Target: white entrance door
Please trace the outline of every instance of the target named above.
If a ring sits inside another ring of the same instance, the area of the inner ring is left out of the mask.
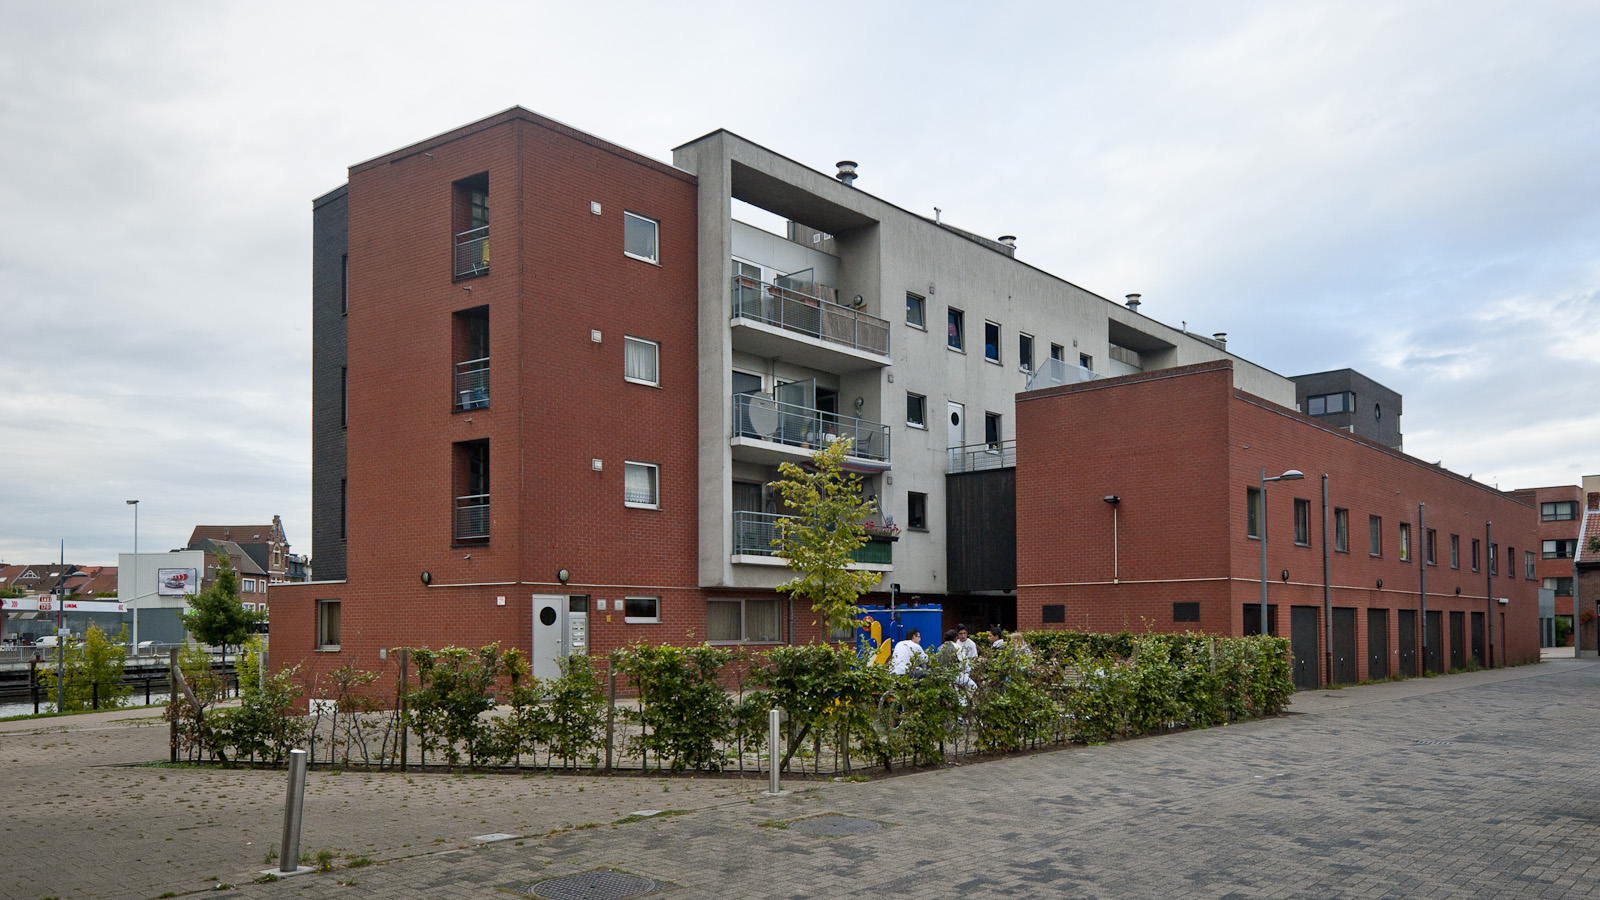
[[[564,595],[533,595],[532,600],[533,619],[532,626],[532,675],[542,679],[553,679],[560,677],[560,659],[562,655],[562,637],[568,598]]]
[[[964,404],[949,401],[948,406],[948,447],[957,448],[964,446]]]

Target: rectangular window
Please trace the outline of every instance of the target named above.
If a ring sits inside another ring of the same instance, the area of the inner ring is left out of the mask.
[[[1450,537],[1450,565],[1452,569],[1459,569],[1460,561],[1460,542],[1459,535],[1453,534]]]
[[[1024,333],[1019,333],[1019,344],[1018,348],[1019,366],[1022,371],[1032,373],[1034,364],[1033,359],[1034,342],[1032,335]]]
[[[242,583],[241,591],[244,592],[255,593],[255,580],[252,578],[243,578]]]
[[[1349,412],[1353,411],[1354,403],[1353,393],[1347,392],[1308,396],[1306,412],[1313,416]]]
[[[489,270],[489,225],[488,202],[489,178],[486,172],[453,183],[453,198],[452,219],[455,235],[454,274],[457,279],[487,274]]]
[[[1310,518],[1310,503],[1308,499],[1296,498],[1294,502],[1294,521],[1295,543],[1304,546],[1309,546],[1310,540],[1309,530]]]
[[[624,245],[625,255],[651,263],[659,263],[658,245],[658,221],[635,213],[624,211]]]
[[[1542,557],[1546,559],[1569,559],[1575,556],[1577,539],[1542,540]]]
[[[1543,579],[1542,587],[1548,589],[1552,589],[1557,596],[1571,596],[1573,592],[1573,577],[1569,576],[1565,577],[1547,577]]]
[[[1065,608],[1064,604],[1050,604],[1041,606],[1041,622],[1047,624],[1065,622]]]
[[[1000,348],[1000,324],[990,321],[986,321],[984,331],[985,346],[984,351],[985,359],[996,364],[1001,363]]]
[[[348,254],[343,254],[341,260],[341,314],[347,315],[348,311]]]
[[[1050,346],[1050,359],[1064,362],[1065,356],[1064,346],[1053,343]]]
[[[920,329],[926,329],[925,312],[925,299],[921,296],[908,292],[906,296],[906,315],[905,320],[907,324]]]
[[[985,412],[985,440],[988,451],[997,452],[1001,449],[1001,417],[999,413]]]
[[[1498,545],[1492,542],[1488,544],[1488,562],[1490,575],[1498,575]]]
[[[1200,622],[1199,602],[1173,602],[1173,622]]]
[[[659,509],[659,497],[658,468],[655,464],[627,461],[625,465],[625,506],[639,508]]]
[[[1374,515],[1369,515],[1369,556],[1379,557],[1382,555],[1381,524],[1381,517]]]
[[[1533,551],[1525,551],[1525,578],[1531,580],[1536,579],[1536,570],[1535,555]]]
[[[656,342],[625,335],[624,347],[625,351],[625,381],[649,385],[659,385],[659,346]]]
[[[626,624],[655,624],[660,622],[659,597],[627,597],[623,599],[624,609],[624,620]]]
[[[341,478],[340,503],[340,538],[344,540],[347,536],[346,532],[347,522],[347,478]]]
[[[454,369],[453,374],[452,401],[455,409],[459,411],[482,408],[489,406],[490,368],[489,335],[489,309],[487,305],[455,312],[452,316],[452,352]]]
[[[340,611],[341,604],[339,600],[318,600],[317,606],[316,650],[340,650]]]
[[[927,493],[908,492],[907,515],[907,525],[910,530],[927,530]]]
[[[1425,536],[1425,558],[1428,565],[1437,565],[1436,550],[1436,543],[1437,533],[1435,529],[1427,529]]]
[[[707,639],[709,643],[775,643],[781,640],[780,623],[780,601],[776,599],[748,599],[744,600],[708,600],[708,616]]]
[[[1399,557],[1401,561],[1409,561],[1411,557],[1410,552],[1410,543],[1411,533],[1409,523],[1403,522],[1399,524]]]
[[[246,610],[251,612],[255,611],[255,604],[252,602],[241,603],[242,608]]]
[[[1577,519],[1578,501],[1559,501],[1555,502],[1541,502],[1541,521],[1547,522],[1554,521],[1567,521]]]
[[[947,345],[950,349],[964,352],[964,312],[958,309],[949,308],[947,312]]]
[[[348,427],[348,367],[341,367],[341,427]]]
[[[1261,531],[1262,521],[1262,511],[1261,507],[1262,493],[1258,487],[1246,487],[1247,509],[1247,537],[1259,538],[1263,535]]]
[[[454,467],[453,480],[455,499],[454,535],[456,543],[487,543],[490,538],[490,446],[487,439],[454,444]]]
[[[1337,552],[1349,552],[1349,510],[1337,507],[1334,511],[1334,522],[1335,528],[1334,547]]]
[[[1087,354],[1079,353],[1079,367],[1089,371],[1093,371],[1093,357]]]
[[[908,392],[906,396],[906,426],[926,429],[926,398],[922,395]]]
[[[1477,539],[1472,539],[1471,544],[1471,570],[1475,572],[1480,570],[1480,541]]]

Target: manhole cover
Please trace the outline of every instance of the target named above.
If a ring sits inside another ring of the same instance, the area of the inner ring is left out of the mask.
[[[830,836],[841,836],[866,833],[878,830],[883,827],[880,823],[846,816],[834,815],[827,815],[803,819],[793,822],[789,825],[789,829],[815,834]]]
[[[656,892],[670,886],[645,877],[609,870],[597,870],[549,879],[529,885],[524,891],[544,900],[629,900]]]

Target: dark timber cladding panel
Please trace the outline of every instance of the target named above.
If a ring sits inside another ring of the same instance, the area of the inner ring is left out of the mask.
[[[1007,468],[986,471],[948,475],[946,482],[947,565],[950,593],[988,590],[1013,590],[1016,585],[1016,530],[1015,469]]]
[[[344,416],[343,375],[348,359],[345,307],[347,235],[347,192],[343,186],[316,200],[313,207],[312,306],[313,321],[312,496],[311,551],[317,580],[343,580],[346,576],[346,546],[342,489],[348,470]]]
[[[1372,679],[1388,678],[1388,633],[1387,610],[1368,608],[1368,669],[1367,678]]]
[[[1426,649],[1424,663],[1428,671],[1438,674],[1443,674],[1442,639],[1442,615],[1440,611],[1431,610],[1426,613],[1424,625]]]
[[[1480,667],[1487,665],[1485,642],[1484,613],[1479,612],[1471,612],[1471,644],[1473,657]]]
[[[1291,610],[1291,649],[1293,660],[1293,675],[1295,686],[1300,689],[1314,689],[1319,687],[1318,644],[1319,621],[1322,611],[1316,607],[1294,606]]]
[[[1465,669],[1465,614],[1460,611],[1450,611],[1450,665],[1453,670]]]
[[[1417,610],[1402,609],[1397,611],[1397,644],[1398,674],[1406,676],[1418,676],[1417,661],[1417,637],[1416,626]]]
[[[1352,608],[1344,608],[1336,607],[1331,610],[1332,620],[1332,665],[1331,682],[1335,684],[1353,684],[1358,681],[1356,651],[1356,610]]]

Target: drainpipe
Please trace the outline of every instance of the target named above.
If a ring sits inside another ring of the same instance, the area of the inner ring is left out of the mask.
[[[1331,596],[1330,563],[1328,540],[1328,474],[1323,472],[1321,477],[1322,499],[1322,542],[1323,586],[1325,628],[1326,642],[1325,658],[1326,684],[1332,686],[1331,615]]]
[[[1492,567],[1485,565],[1486,591],[1486,626],[1489,630],[1488,635],[1490,651],[1489,658],[1492,662],[1493,656],[1492,650],[1493,644],[1492,622],[1494,609],[1494,601],[1492,583]],[[1492,521],[1485,521],[1485,546],[1489,548],[1492,535]],[[1576,636],[1577,618],[1575,605],[1573,618],[1574,632],[1575,658],[1577,655],[1577,649],[1580,639]]]
[[[1421,654],[1419,674],[1425,674],[1427,670],[1427,654],[1428,646],[1427,641],[1426,570],[1426,562],[1425,557],[1419,567],[1420,578],[1421,638]],[[1418,502],[1418,517],[1419,531],[1424,537],[1424,544],[1426,535],[1425,518],[1425,504]]]

